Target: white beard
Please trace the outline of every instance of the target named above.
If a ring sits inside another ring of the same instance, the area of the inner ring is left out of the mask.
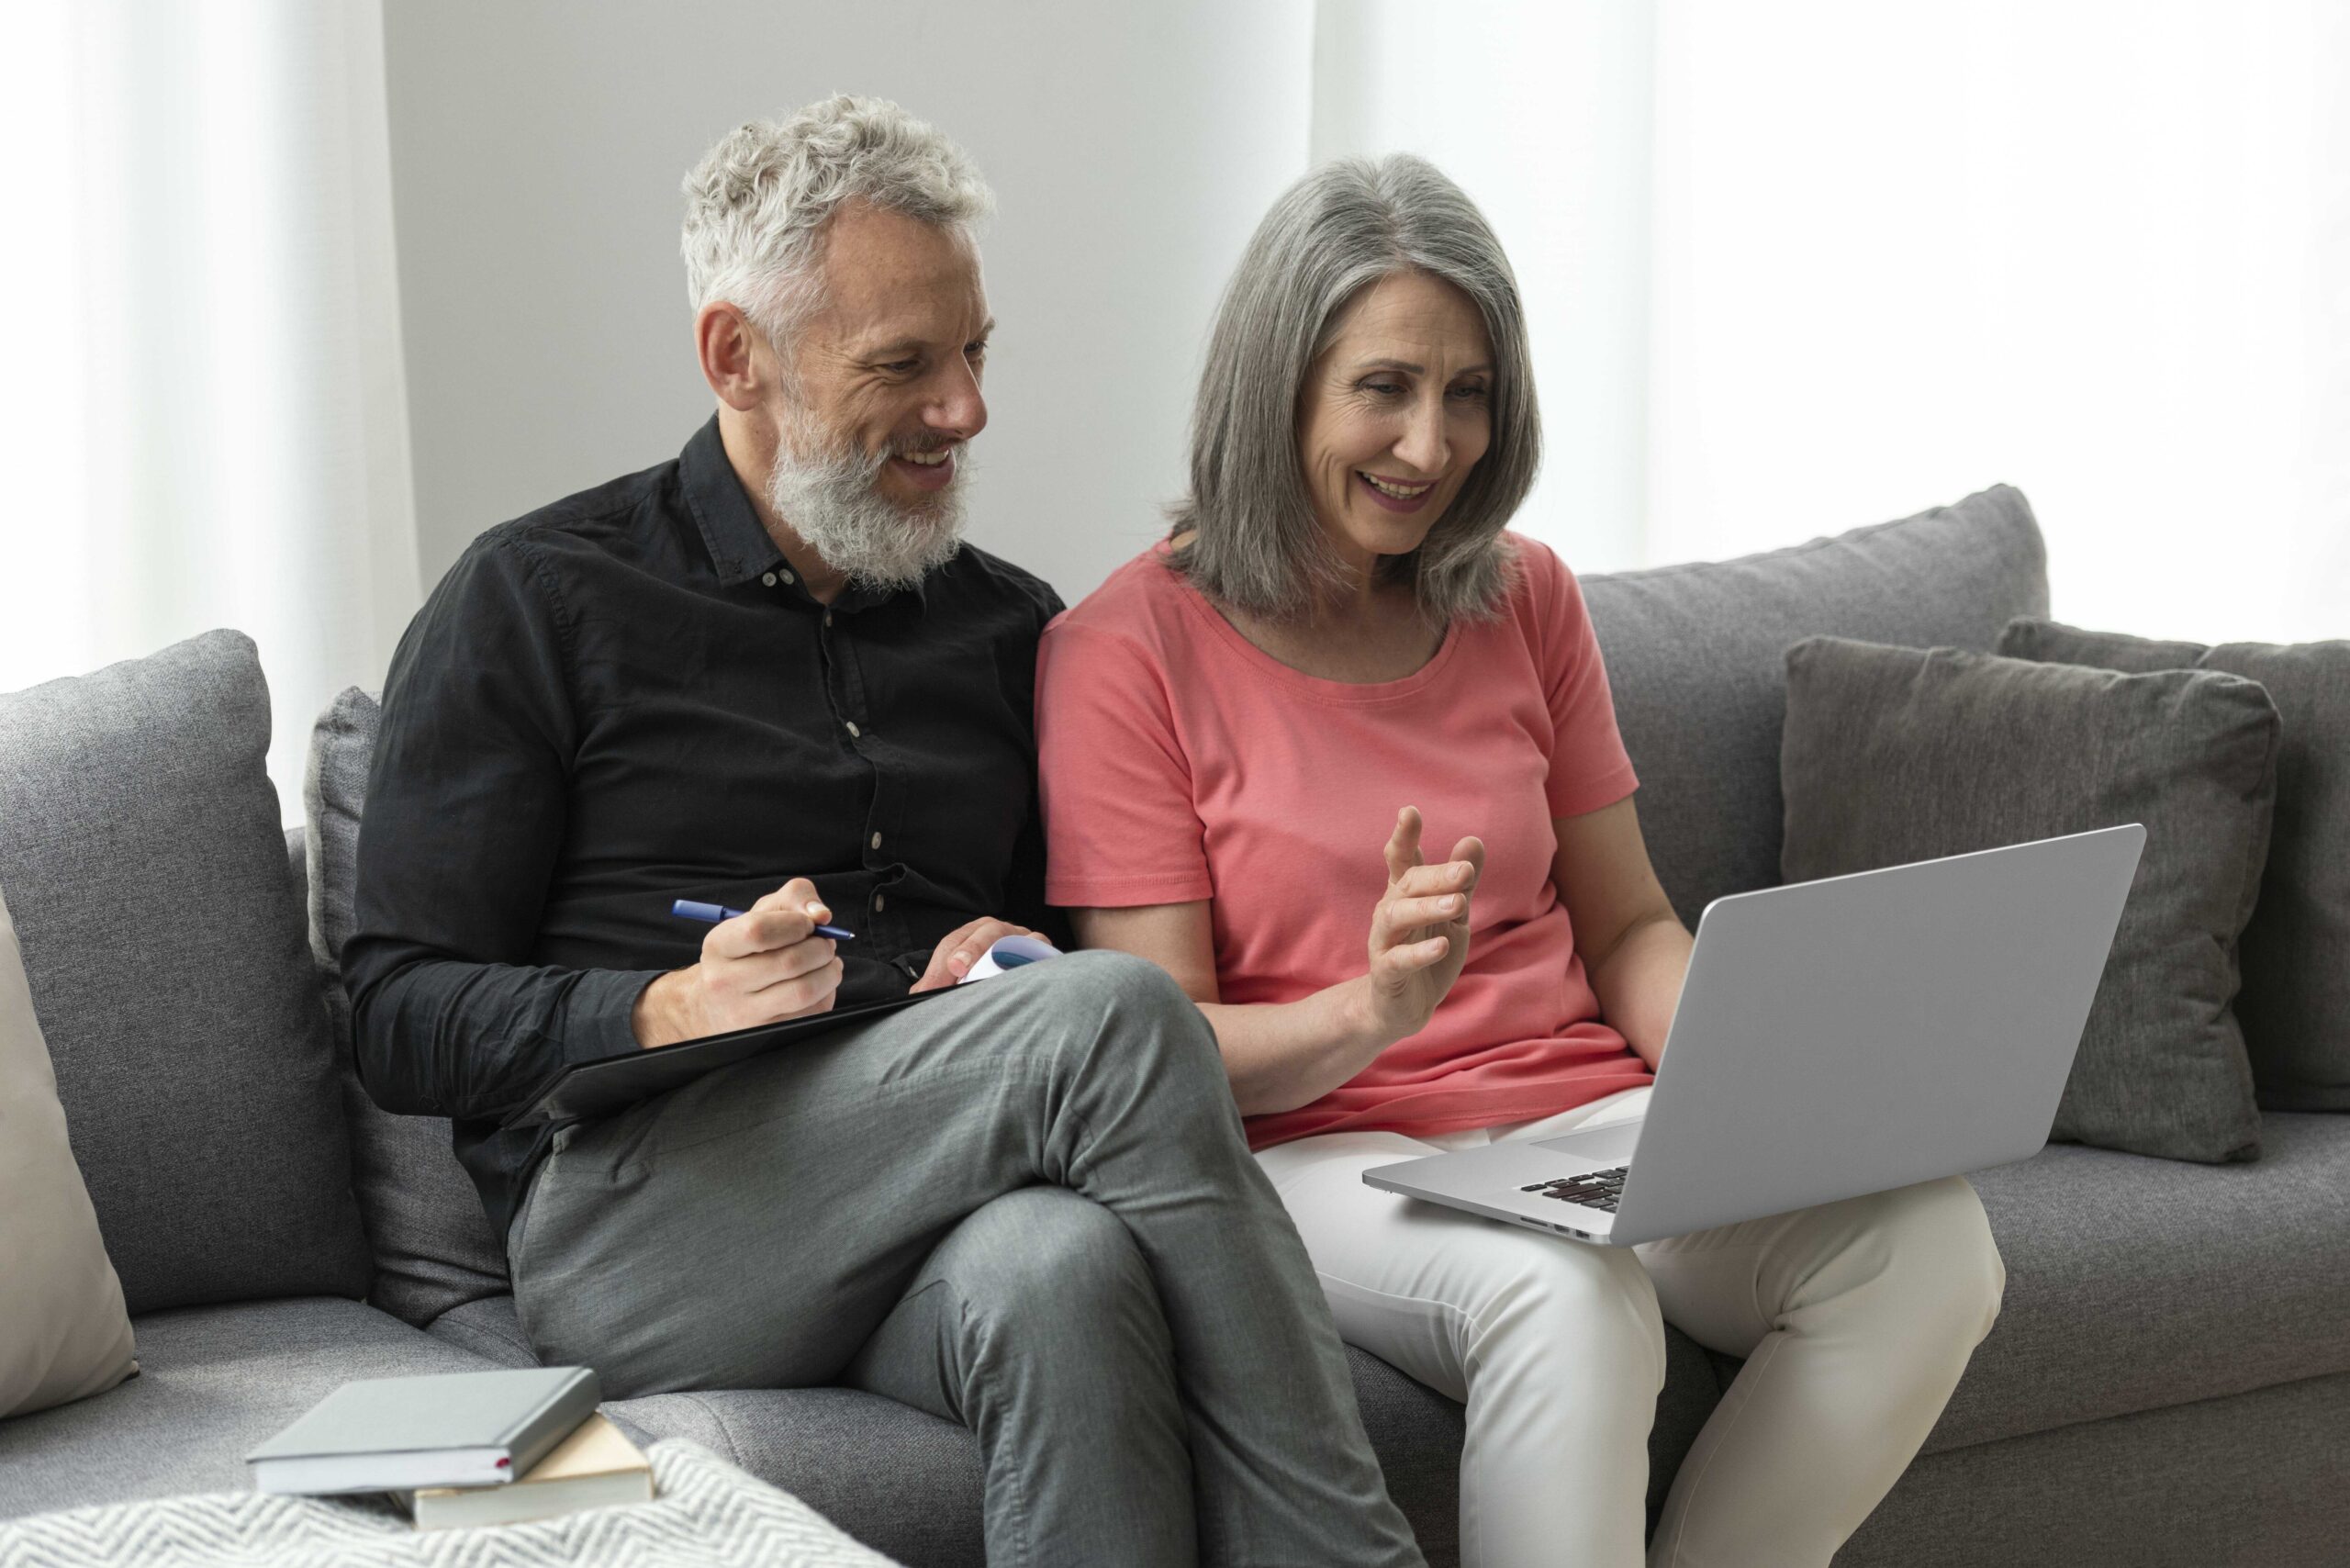
[[[776,514],[830,566],[857,587],[886,591],[909,587],[957,554],[964,525],[968,447],[956,444],[956,477],[923,504],[906,508],[883,497],[875,487],[883,465],[899,448],[895,442],[878,454],[867,454],[852,444],[834,444],[802,414],[795,417],[777,454],[766,491]]]

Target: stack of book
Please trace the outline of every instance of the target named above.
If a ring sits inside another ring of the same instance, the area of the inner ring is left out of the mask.
[[[306,1495],[388,1492],[421,1529],[473,1527],[546,1518],[591,1507],[650,1500],[655,1491],[646,1458],[596,1408],[601,1395],[593,1370],[575,1366],[362,1381],[344,1384],[299,1420],[246,1456],[259,1492]]]

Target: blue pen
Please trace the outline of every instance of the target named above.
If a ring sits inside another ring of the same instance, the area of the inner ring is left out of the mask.
[[[747,912],[710,903],[680,899],[673,902],[672,912],[675,916],[711,924],[740,916]],[[834,925],[819,924],[814,927],[814,934],[839,941],[855,939],[855,933]]]

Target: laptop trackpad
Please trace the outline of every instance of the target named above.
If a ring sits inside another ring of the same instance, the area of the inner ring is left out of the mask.
[[[1534,1141],[1534,1147],[1588,1161],[1596,1169],[1627,1164],[1634,1151],[1643,1121],[1634,1120]]]

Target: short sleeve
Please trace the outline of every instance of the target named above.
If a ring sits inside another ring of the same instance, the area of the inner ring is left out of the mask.
[[[1047,627],[1039,648],[1036,703],[1040,791],[1046,834],[1046,899],[1056,906],[1112,908],[1207,900],[1214,892],[1202,823],[1193,804],[1191,768],[1176,728],[1165,675],[1147,649],[1130,637],[1062,618]]]
[[[1553,735],[1546,790],[1550,813],[1554,819],[1583,815],[1627,797],[1638,788],[1638,778],[1621,740],[1601,651],[1578,583],[1558,556],[1546,546],[1529,540],[1521,546],[1530,644],[1540,668]]]

